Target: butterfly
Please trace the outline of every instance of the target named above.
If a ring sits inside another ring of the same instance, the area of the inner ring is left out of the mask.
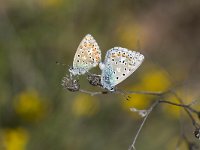
[[[144,56],[138,52],[132,51],[125,48],[119,47],[115,47],[107,51],[104,62],[100,62],[99,65],[100,68],[102,72],[101,75],[92,75],[90,74],[88,75],[88,79],[89,83],[95,86],[97,85],[102,87],[110,91],[115,91],[115,86],[123,81],[133,73],[142,63],[144,59]]]
[[[72,66],[69,70],[70,74],[75,76],[76,75],[80,75],[84,74],[94,67],[96,67],[101,61],[101,51],[96,41],[91,34],[87,34],[82,40],[78,47],[74,57],[73,64],[73,68]]]
[[[70,87],[67,89],[73,88],[71,89],[76,91],[76,89],[77,85],[72,81],[74,80],[71,76],[82,75],[88,72],[88,76],[87,78],[90,84],[94,85],[95,86],[99,86],[110,91],[114,91],[115,90],[115,86],[120,83],[128,77],[140,66],[144,59],[144,56],[138,52],[132,51],[125,48],[119,47],[115,47],[107,51],[104,62],[101,62],[101,51],[96,41],[91,34],[87,34],[83,39],[79,45],[74,57],[73,64],[73,68],[72,66],[69,70],[70,74],[70,78],[65,79],[63,83],[68,83],[71,84],[66,87]],[[102,72],[101,75],[97,75],[89,73],[89,70],[97,66],[98,64]]]

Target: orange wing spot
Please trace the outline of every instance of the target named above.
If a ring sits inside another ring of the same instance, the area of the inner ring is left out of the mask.
[[[98,53],[95,49],[96,53],[95,51],[94,55],[98,55]]]
[[[96,57],[96,58],[97,63],[100,59]]]

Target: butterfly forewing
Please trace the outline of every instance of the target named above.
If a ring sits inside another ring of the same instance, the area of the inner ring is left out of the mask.
[[[124,80],[129,76],[140,66],[144,59],[144,56],[138,52],[132,51],[125,48],[117,47],[115,47],[113,48],[107,52],[104,63],[104,68],[102,69],[101,82],[104,87],[104,88],[111,89],[116,85],[123,81]]]
[[[89,34],[87,34],[83,39],[79,45],[74,57],[72,73],[74,75],[78,75],[83,74],[88,71],[92,68],[97,66],[101,60],[101,52],[97,43],[95,39]]]

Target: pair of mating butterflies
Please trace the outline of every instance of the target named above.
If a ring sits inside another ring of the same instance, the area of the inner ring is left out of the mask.
[[[72,76],[81,75],[88,73],[88,79],[89,83],[95,86],[101,86],[101,87],[110,91],[114,91],[115,90],[115,86],[124,80],[129,76],[140,66],[144,59],[144,56],[138,52],[132,51],[125,48],[119,47],[115,47],[107,51],[104,62],[101,62],[101,51],[97,43],[93,37],[89,34],[87,34],[83,39],[79,45],[74,57],[73,66],[73,67],[69,69],[70,74],[70,78],[66,77],[64,78],[63,83],[62,85],[72,91],[79,89],[79,85],[77,81],[78,80],[73,79]],[[97,66],[98,64],[102,72],[101,75],[89,74],[89,70]]]

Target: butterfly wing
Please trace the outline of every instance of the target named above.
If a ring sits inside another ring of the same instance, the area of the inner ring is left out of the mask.
[[[107,89],[112,91],[115,85],[119,84],[121,82],[131,75],[136,69],[140,66],[144,59],[144,56],[138,52],[132,51],[125,48],[118,47],[114,47],[107,52],[104,63],[100,67],[101,71],[102,69],[101,82],[102,86]]]
[[[69,71],[74,75],[79,75],[83,74],[88,71],[92,68],[97,66],[101,60],[101,52],[97,43],[95,39],[89,34],[87,34],[83,39],[79,45],[74,57],[73,66],[73,68]]]

